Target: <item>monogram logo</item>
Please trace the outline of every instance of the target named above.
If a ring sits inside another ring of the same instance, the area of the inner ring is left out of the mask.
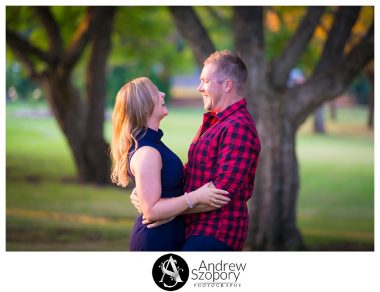
[[[156,284],[161,288],[168,291],[172,291],[177,290],[184,286],[188,279],[189,275],[189,269],[187,264],[184,259],[177,255],[173,254],[167,254],[160,257],[155,263],[152,270],[153,278]]]

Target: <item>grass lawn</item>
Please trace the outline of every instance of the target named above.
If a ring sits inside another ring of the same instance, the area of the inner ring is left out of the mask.
[[[31,117],[26,113],[31,105],[9,104],[6,109],[6,206],[7,250],[127,250],[129,237],[136,213],[129,203],[129,189],[123,189],[112,186],[102,187],[91,185],[80,185],[75,182],[75,169],[66,143],[54,119],[45,116]],[[297,150],[300,168],[301,186],[298,203],[298,225],[304,237],[305,242],[311,250],[374,250],[374,145],[373,132],[365,128],[366,113],[364,109],[343,109],[338,111],[338,119],[335,123],[328,122],[327,127],[328,135],[311,135],[311,120],[307,121],[300,130],[297,141]],[[165,134],[163,140],[170,147],[185,161],[189,144],[201,121],[202,109],[170,109],[170,115],[161,123]],[[105,136],[110,139],[110,124],[108,120],[105,127]],[[31,108],[44,111],[44,106],[36,105]]]

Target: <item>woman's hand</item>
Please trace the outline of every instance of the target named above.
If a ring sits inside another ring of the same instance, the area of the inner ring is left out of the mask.
[[[134,188],[131,193],[130,198],[132,204],[139,213],[142,214],[141,206],[140,205],[140,201],[138,197],[137,196],[136,188]]]
[[[141,218],[143,219],[142,222],[143,224],[147,225],[147,228],[152,228],[157,227],[161,225],[165,224],[171,221],[176,217],[174,216],[167,219],[160,220],[153,222],[151,222],[144,218],[144,216]]]
[[[205,204],[216,208],[220,208],[227,204],[230,200],[230,198],[226,196],[224,196],[229,194],[229,192],[224,190],[215,188],[215,187],[212,182],[209,182],[204,185],[196,190],[188,194],[195,204]]]

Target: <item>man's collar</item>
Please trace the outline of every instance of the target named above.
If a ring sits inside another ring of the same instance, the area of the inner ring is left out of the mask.
[[[242,98],[242,99],[229,106],[224,110],[218,113],[213,112],[209,112],[205,113],[205,118],[207,115],[207,118],[214,118],[219,121],[224,119],[232,114],[238,110],[243,107],[246,107],[247,103],[245,98]]]

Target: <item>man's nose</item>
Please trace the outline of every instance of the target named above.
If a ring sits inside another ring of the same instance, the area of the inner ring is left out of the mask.
[[[203,90],[203,86],[201,82],[198,86],[198,88],[197,88],[199,92],[202,92]]]

